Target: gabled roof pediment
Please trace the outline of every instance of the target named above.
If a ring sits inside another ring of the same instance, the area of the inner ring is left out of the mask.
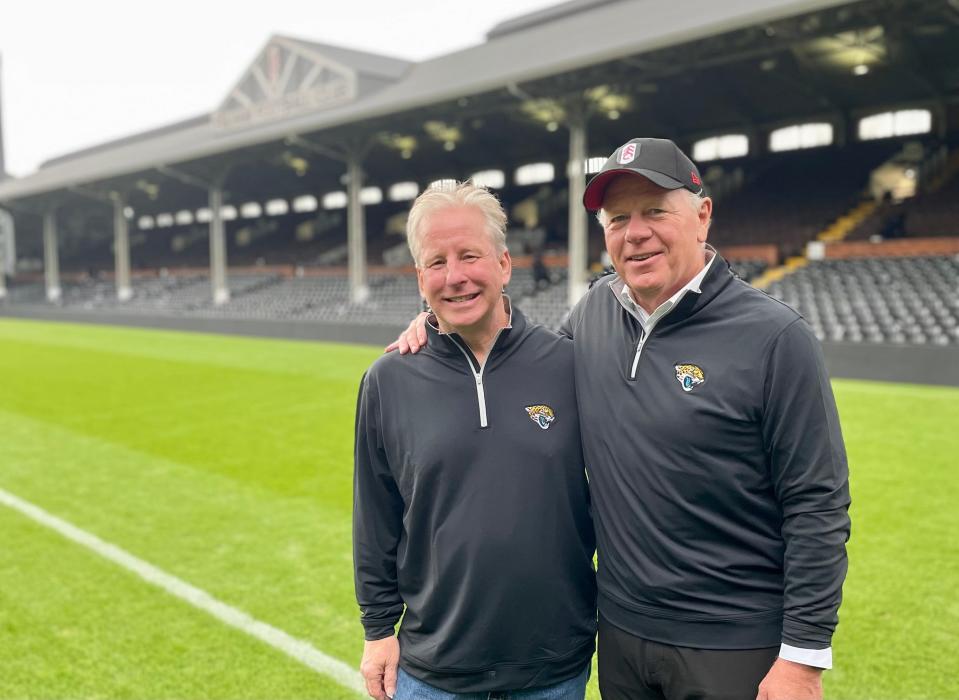
[[[238,127],[287,118],[308,112],[320,111],[351,102],[360,97],[367,82],[362,79],[368,75],[378,84],[396,81],[412,64],[387,57],[276,35],[269,40],[212,115],[213,124],[222,128]]]

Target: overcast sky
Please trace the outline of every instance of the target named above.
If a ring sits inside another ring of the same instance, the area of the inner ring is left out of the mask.
[[[501,20],[555,4],[560,0],[489,0],[457,4],[442,0],[387,1],[383,0],[263,0],[253,3],[212,0],[163,0],[159,2],[104,0],[9,0],[0,11],[0,55],[2,59],[2,117],[7,172],[19,176],[31,173],[47,158],[214,110],[273,32],[419,61],[483,42],[485,33]]]

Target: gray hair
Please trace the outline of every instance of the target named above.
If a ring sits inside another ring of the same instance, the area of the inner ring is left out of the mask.
[[[696,193],[685,189],[683,190],[687,197],[688,201],[693,210],[698,213],[705,198],[704,192]],[[604,209],[600,208],[596,213],[596,217],[601,226],[605,229],[606,223],[606,214]],[[712,218],[707,223],[707,229],[711,224]]]
[[[421,263],[420,256],[422,239],[425,233],[424,226],[430,215],[439,210],[450,207],[465,206],[475,207],[483,216],[485,223],[485,229],[497,253],[501,254],[507,250],[506,241],[506,232],[507,216],[499,200],[487,188],[474,185],[471,181],[450,183],[441,181],[428,188],[417,197],[412,206],[408,216],[406,228],[408,245],[416,266],[420,267]]]

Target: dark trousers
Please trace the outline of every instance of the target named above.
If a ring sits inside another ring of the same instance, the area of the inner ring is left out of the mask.
[[[599,616],[598,671],[600,689],[603,700],[755,700],[760,683],[778,656],[779,647],[741,650],[706,650],[672,646],[642,639],[611,625]]]

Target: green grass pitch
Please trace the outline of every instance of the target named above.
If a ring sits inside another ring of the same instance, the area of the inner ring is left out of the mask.
[[[355,667],[363,644],[352,588],[350,536],[352,427],[356,387],[363,370],[379,353],[379,348],[253,339],[0,319],[0,488],[9,491]],[[835,384],[851,464],[853,535],[849,547],[851,563],[834,651],[836,669],[826,675],[826,697],[856,699],[959,698],[959,461],[959,390],[838,380]],[[0,506],[0,698],[359,698],[350,691],[10,509]],[[599,698],[593,678],[589,698]]]

